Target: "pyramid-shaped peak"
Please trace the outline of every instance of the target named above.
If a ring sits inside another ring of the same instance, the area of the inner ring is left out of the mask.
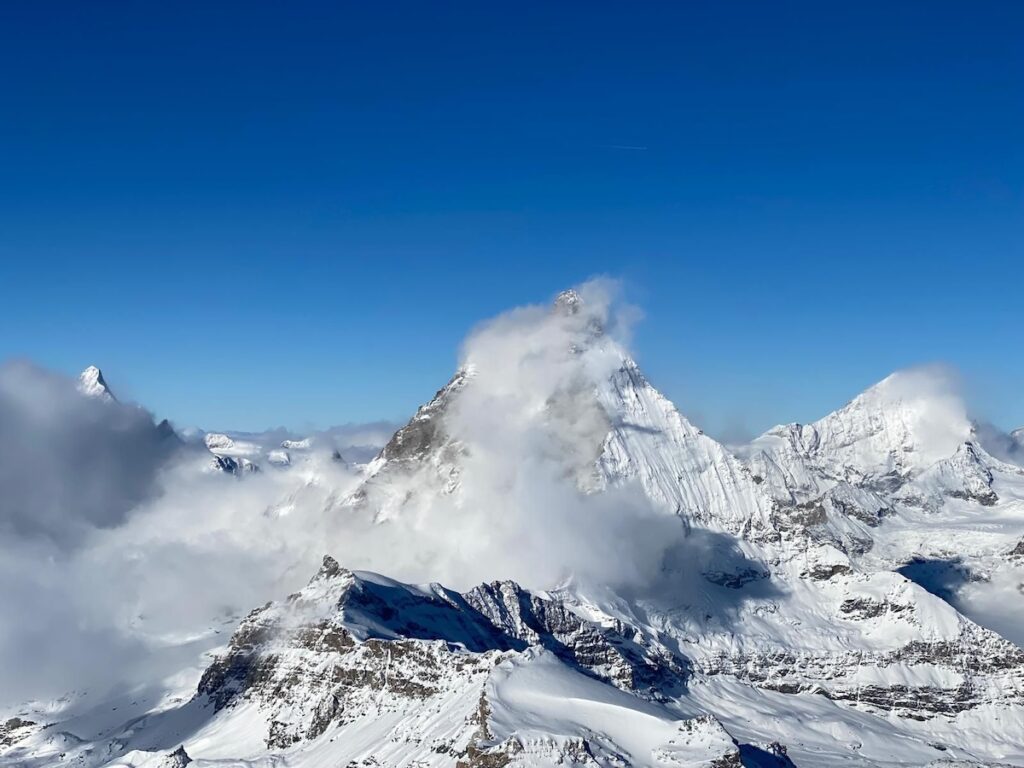
[[[86,396],[101,399],[107,401],[117,401],[106,382],[100,369],[93,365],[91,365],[82,371],[79,377],[77,386],[79,391]]]

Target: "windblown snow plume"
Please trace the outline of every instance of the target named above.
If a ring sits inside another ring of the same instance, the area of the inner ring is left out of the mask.
[[[851,405],[861,404],[867,414],[868,427],[880,436],[896,434],[907,441],[901,448],[910,448],[916,453],[915,465],[922,468],[951,455],[959,444],[971,437],[971,425],[958,379],[954,371],[940,364],[910,368],[894,373],[859,396]],[[872,443],[882,446],[879,439],[872,438]]]
[[[641,585],[658,575],[665,553],[683,538],[679,519],[654,510],[638,484],[600,495],[586,493],[595,487],[596,463],[610,429],[610,416],[602,407],[596,393],[623,364],[625,353],[617,339],[625,339],[634,312],[616,303],[617,285],[600,279],[560,295],[555,305],[514,310],[477,329],[464,344],[463,365],[473,379],[454,402],[448,421],[452,436],[465,450],[461,507],[452,527],[475,526],[494,575],[543,589],[569,577],[604,585]]]
[[[433,434],[406,435],[389,459],[397,469],[383,468],[378,485],[367,489],[373,500],[338,522],[348,534],[352,520],[371,514],[375,523],[364,522],[362,537],[337,536],[341,556],[349,566],[378,570],[384,564],[389,573],[410,581],[435,580],[465,588],[489,579],[508,578],[534,588],[549,589],[570,578],[597,586],[641,586],[659,575],[666,552],[681,541],[685,531],[679,518],[654,509],[639,485],[628,485],[595,495],[597,462],[610,429],[610,417],[599,401],[598,391],[624,363],[625,353],[618,340],[626,334],[632,310],[617,306],[615,283],[599,279],[560,295],[554,304],[518,308],[477,327],[464,344],[459,372],[438,403],[426,407],[412,424],[432,424]],[[412,443],[431,456],[405,473],[402,456]],[[438,481],[447,487],[434,494]]]

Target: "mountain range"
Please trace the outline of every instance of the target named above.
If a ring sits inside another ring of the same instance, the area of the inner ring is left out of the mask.
[[[203,467],[245,484],[247,471],[280,472],[295,479],[287,499],[266,499],[270,510],[307,495],[331,521],[391,546],[373,564],[394,562],[398,574],[359,570],[328,552],[303,589],[255,609],[232,625],[230,641],[212,647],[158,699],[142,700],[134,690],[101,702],[71,697],[58,708],[30,702],[11,709],[0,723],[0,766],[456,766],[463,768],[534,766],[767,766],[1024,765],[1024,469],[1019,462],[1023,431],[993,437],[973,421],[956,391],[927,369],[895,373],[815,423],[778,425],[744,446],[727,446],[707,436],[651,385],[624,348],[613,311],[585,288],[560,294],[552,305],[502,318],[471,335],[455,375],[367,461],[320,446],[355,474],[354,488],[329,489],[312,461],[318,442],[214,433],[180,435],[184,447],[203,453]],[[98,368],[81,374],[82,395],[115,400]],[[421,574],[458,583],[408,583]]]

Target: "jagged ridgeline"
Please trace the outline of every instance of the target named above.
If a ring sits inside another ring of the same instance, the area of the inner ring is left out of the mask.
[[[250,612],[187,692],[126,718],[86,708],[85,721],[23,712],[0,728],[0,760],[12,765],[387,766],[850,766],[1024,764],[1024,656],[1019,623],[1004,618],[1022,607],[1017,585],[1024,582],[1024,472],[1008,450],[995,459],[955,393],[922,370],[895,374],[814,424],[778,426],[745,446],[724,446],[694,426],[648,382],[617,339],[614,311],[583,289],[561,294],[552,306],[501,319],[469,339],[459,371],[364,468],[356,492],[328,501],[332,515],[363,515],[382,527],[447,508],[512,515],[531,473],[563,483],[584,509],[627,499],[667,526],[657,561],[626,582],[576,577],[528,588],[497,573],[479,586],[412,585],[372,573],[348,570],[330,557],[300,592]],[[1005,610],[995,617],[971,596],[1002,585]]]

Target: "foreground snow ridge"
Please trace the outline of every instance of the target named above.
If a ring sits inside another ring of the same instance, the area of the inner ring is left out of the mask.
[[[473,334],[457,372],[361,471],[355,491],[325,488],[319,508],[340,526],[354,519],[362,532],[414,531],[406,545],[434,568],[460,563],[441,583],[413,584],[368,571],[350,570],[329,555],[302,590],[254,610],[238,623],[227,643],[179,676],[106,701],[72,696],[60,703],[26,705],[0,720],[0,766],[223,766],[524,768],[528,766],[1024,766],[1024,468],[991,455],[955,392],[928,371],[897,372],[816,423],[778,426],[745,446],[728,448],[707,436],[651,385],[614,335],[617,319],[598,289],[585,285],[545,306],[504,316]],[[270,471],[293,472],[311,444],[292,439],[270,449],[215,432],[204,443],[220,470],[242,477],[258,457]],[[287,503],[326,480],[312,464]],[[604,545],[597,561],[575,544]],[[396,551],[384,570],[407,565]]]
[[[569,600],[531,594],[512,582],[494,582],[461,594],[438,585],[412,586],[366,572],[350,572],[328,557],[304,590],[253,612],[241,624],[223,653],[205,670],[192,698],[104,731],[101,738],[87,743],[68,731],[40,729],[34,724],[10,723],[10,738],[18,744],[7,756],[25,765],[69,764],[130,766],[221,765],[224,758],[254,762],[267,752],[285,754],[289,765],[694,765],[739,766],[739,747],[720,722],[710,716],[686,717],[665,704],[672,693],[684,689],[688,672],[665,648],[643,639],[634,627],[604,625],[584,617]]]

